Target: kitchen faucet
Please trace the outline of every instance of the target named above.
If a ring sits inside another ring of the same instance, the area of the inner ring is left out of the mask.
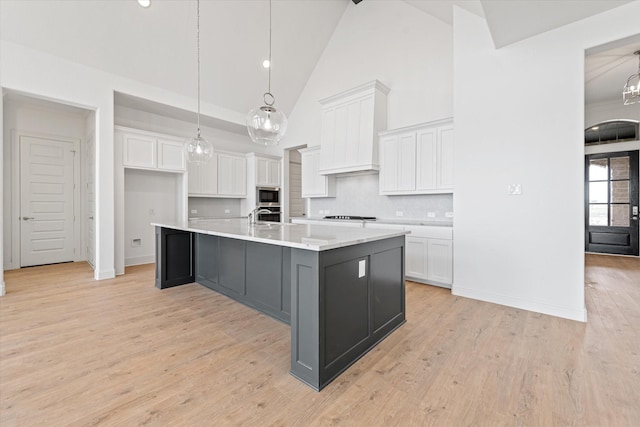
[[[264,213],[271,213],[273,212],[268,209],[259,207],[257,207],[254,209],[248,214],[249,224],[255,224],[258,215]]]

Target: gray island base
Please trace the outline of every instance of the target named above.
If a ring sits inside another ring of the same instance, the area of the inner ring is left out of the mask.
[[[156,224],[156,287],[161,289],[196,282],[291,325],[291,375],[319,391],[397,328],[405,322],[404,248],[404,232],[396,230],[372,230],[347,233],[341,228],[318,225],[286,224],[265,224],[249,225],[244,219],[175,225]]]

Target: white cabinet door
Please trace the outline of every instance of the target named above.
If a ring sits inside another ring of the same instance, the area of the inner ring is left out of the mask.
[[[300,150],[301,156],[302,180],[302,198],[321,197],[335,197],[335,176],[320,175],[320,170],[321,154],[320,147],[313,147]]]
[[[202,193],[201,186],[201,165],[198,163],[194,163],[190,162],[187,167],[188,175],[188,195],[199,195]]]
[[[453,154],[454,146],[454,132],[452,126],[443,126],[438,129],[438,158],[436,170],[438,171],[437,184],[438,189],[453,189],[453,176],[454,172],[453,168],[454,164]]]
[[[380,170],[379,179],[380,193],[383,194],[392,193],[398,190],[398,165],[399,149],[398,136],[394,135],[381,138],[379,148],[380,146]]]
[[[428,247],[427,243],[428,239],[420,237],[413,237],[408,235],[405,241],[405,273],[408,278],[427,279],[427,255]]]
[[[157,147],[156,138],[144,135],[128,134],[123,134],[123,164],[125,167],[144,168],[157,168],[157,160],[156,151]]]
[[[218,153],[218,195],[222,196],[237,197],[246,197],[246,158],[230,154],[226,154]]]
[[[413,132],[408,134],[400,135],[398,143],[398,185],[397,190],[402,191],[410,191],[415,190],[416,186],[416,136]]]
[[[452,244],[452,240],[428,239],[428,246],[427,251],[428,255],[427,260],[427,279],[439,282],[445,284],[452,284],[452,256],[453,258]]]
[[[435,190],[437,187],[436,179],[437,161],[437,132],[435,128],[422,130],[417,132],[416,155],[417,162],[416,185],[416,190]]]
[[[281,185],[280,168],[280,160],[279,160],[255,156],[255,186],[279,187]]]
[[[269,174],[270,166],[270,160],[266,158],[256,157],[255,161],[256,171],[256,186],[266,186],[270,185],[270,172]]]
[[[268,165],[268,181],[270,186],[281,187],[281,162],[278,160],[269,160]]]
[[[186,159],[185,155],[184,144],[180,142],[166,140],[158,138],[157,141],[158,169],[173,171],[185,171],[186,167]]]
[[[184,147],[184,143],[159,139],[157,141],[158,169],[173,171],[186,171],[186,159]]]
[[[215,153],[208,163],[201,164],[199,165],[200,179],[200,190],[201,194],[206,195],[216,195],[218,192],[218,171],[217,156]]]

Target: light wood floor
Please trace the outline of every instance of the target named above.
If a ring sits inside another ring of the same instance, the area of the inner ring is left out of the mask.
[[[0,300],[0,426],[116,425],[209,426],[239,425],[452,426],[568,426],[636,426],[640,416],[640,261],[629,258],[587,255],[586,275],[587,324],[452,296],[448,290],[407,282],[407,323],[321,392],[315,392],[289,375],[289,327],[194,283],[161,291],[154,288],[152,265],[129,268],[125,277],[95,283],[88,265],[81,263],[31,268],[5,273],[8,294]]]

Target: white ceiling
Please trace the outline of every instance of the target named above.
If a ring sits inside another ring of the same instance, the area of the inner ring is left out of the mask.
[[[585,61],[585,100],[586,104],[606,102],[617,100],[622,102],[622,90],[628,78],[639,71],[640,57],[633,52],[640,50],[640,33],[637,36],[607,44],[587,51]]]
[[[141,8],[135,0],[0,0],[0,36],[4,39],[112,73],[160,87],[188,97],[196,98],[196,3],[192,0],[154,0],[148,9]],[[262,94],[267,90],[267,71],[260,66],[268,51],[268,2],[264,0],[201,0],[201,93],[203,101],[243,114],[262,103]],[[273,0],[273,50],[272,91],[276,98],[276,105],[286,113],[290,113],[347,7],[366,8],[366,3],[380,0],[365,0],[356,6],[349,0]],[[453,4],[486,18],[495,44],[500,47],[627,3],[632,0],[553,0],[404,0],[409,4],[450,24],[453,20]],[[587,58],[587,103],[618,97],[625,80],[634,71],[633,46],[617,46],[615,51],[591,52]],[[144,108],[155,113],[192,117],[188,113],[121,94],[116,100],[124,105]]]

